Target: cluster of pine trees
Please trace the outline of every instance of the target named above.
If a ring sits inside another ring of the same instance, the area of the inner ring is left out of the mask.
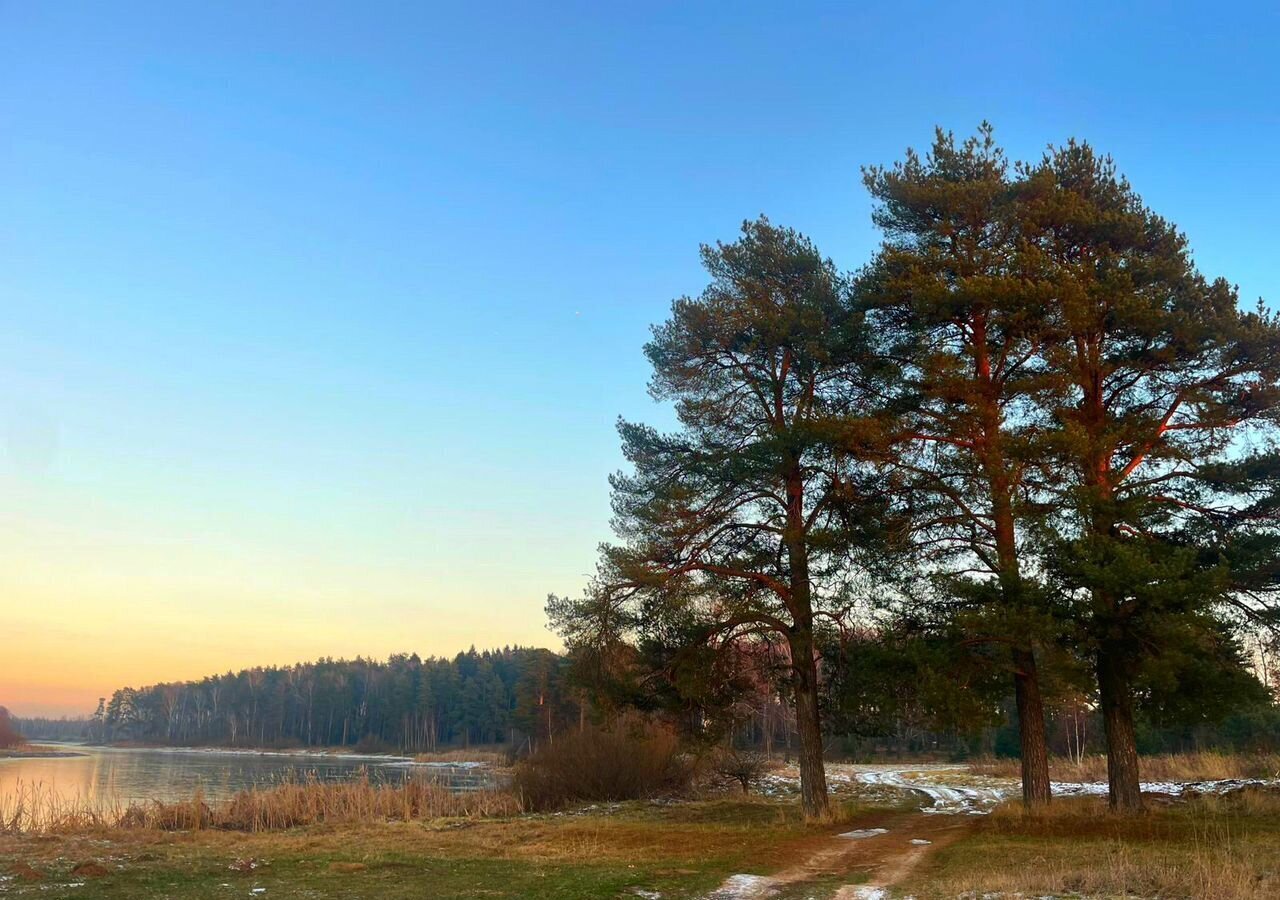
[[[1073,141],[1028,164],[1011,164],[986,126],[964,142],[940,131],[929,153],[864,172],[884,243],[856,273],[842,272],[803,235],[761,219],[745,223],[739,240],[701,248],[710,283],[699,296],[679,298],[646,347],[655,399],[673,402],[680,426],[670,434],[630,421],[618,426],[629,469],[612,477],[615,543],[604,547],[596,578],[581,598],[550,597],[547,611],[569,654],[518,648],[439,659],[329,660],[116,692],[91,721],[91,738],[192,744],[362,746],[411,751],[498,741],[534,743],[626,706],[666,714],[703,740],[733,737],[798,754],[806,812],[827,810],[823,755],[838,734],[860,749],[961,750],[971,734],[1021,757],[1025,801],[1049,802],[1048,754],[1106,749],[1113,806],[1140,807],[1138,749],[1176,749],[1206,738],[1229,747],[1277,737],[1273,691],[1254,675],[1274,662],[1280,611],[1280,321],[1263,307],[1242,309],[1233,286],[1198,273],[1184,234],[1146,206],[1109,158]]]
[[[441,747],[510,741],[516,734],[533,744],[582,716],[582,695],[566,684],[566,660],[549,650],[516,647],[478,653],[474,648],[451,659],[395,655],[385,661],[328,659],[282,667],[254,668],[198,680],[121,689],[102,702],[87,726],[88,737],[100,741],[139,741],[184,745],[356,747],[407,752],[429,752]]]
[[[794,704],[804,807],[815,816],[828,808],[822,755],[828,719],[925,708],[979,720],[1012,695],[1027,803],[1049,802],[1047,705],[1072,695],[1101,718],[1114,807],[1140,807],[1137,729],[1142,712],[1225,704],[1256,692],[1239,643],[1243,632],[1276,628],[1280,577],[1280,321],[1263,307],[1243,309],[1231,284],[1198,273],[1184,234],[1146,206],[1109,158],[1074,140],[1029,163],[1012,164],[985,125],[968,141],[939,132],[930,152],[864,172],[884,241],[872,261],[845,274],[801,234],[761,219],[745,223],[740,239],[701,249],[710,282],[700,296],[679,298],[646,347],[655,399],[673,402],[680,426],[669,434],[629,421],[618,426],[629,469],[612,478],[616,542],[604,548],[596,580],[581,599],[549,598],[549,615],[605,696],[629,703],[657,684],[659,695],[729,697],[745,663],[772,658]]]

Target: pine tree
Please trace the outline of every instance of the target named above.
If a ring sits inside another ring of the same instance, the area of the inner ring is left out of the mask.
[[[1028,804],[1049,802],[1050,792],[1044,710],[1034,639],[1039,616],[1026,580],[1022,534],[1028,513],[1026,476],[1038,431],[1033,401],[1047,285],[1037,280],[1021,232],[1016,184],[987,124],[959,145],[952,134],[938,131],[931,152],[923,159],[912,150],[895,167],[867,169],[864,180],[877,204],[873,220],[886,233],[883,248],[861,278],[859,292],[885,355],[898,364],[900,375],[896,400],[904,408],[906,426],[896,465],[911,474],[918,498],[913,507],[917,540],[928,567],[938,574],[990,579],[998,589],[984,592],[974,585],[953,584],[949,596],[981,597],[981,635],[1009,644],[1021,746],[1023,798]]]
[[[846,614],[857,566],[849,565],[882,525],[889,489],[853,450],[875,409],[874,394],[864,388],[866,336],[842,278],[805,237],[762,220],[745,223],[739,241],[703,248],[703,261],[713,280],[700,297],[679,299],[645,350],[654,370],[650,391],[656,399],[674,401],[681,428],[671,435],[629,422],[620,424],[624,453],[634,471],[612,478],[617,545],[606,548],[596,588],[579,603],[550,605],[569,642],[586,629],[615,636],[629,629],[671,645],[727,647],[743,639],[778,641],[787,647],[800,746],[801,792],[806,815],[821,816],[828,810],[820,720],[816,633],[822,621]]]
[[[1052,280],[1054,301],[1043,350],[1045,398],[1054,422],[1046,485],[1061,485],[1049,542],[1051,570],[1057,575],[1094,654],[1108,752],[1111,805],[1130,810],[1141,806],[1134,722],[1134,681],[1168,635],[1213,620],[1214,609],[1235,599],[1248,567],[1206,549],[1200,541],[1215,519],[1236,508],[1231,496],[1252,490],[1247,471],[1223,481],[1223,466],[1240,457],[1246,440],[1274,435],[1280,380],[1280,327],[1266,312],[1242,313],[1234,289],[1222,279],[1210,283],[1194,269],[1186,238],[1170,223],[1148,210],[1108,157],[1098,156],[1087,144],[1069,142],[1026,171],[1021,201],[1027,237],[1040,255],[1041,277]],[[1237,530],[1220,549],[1240,551],[1246,536]]]

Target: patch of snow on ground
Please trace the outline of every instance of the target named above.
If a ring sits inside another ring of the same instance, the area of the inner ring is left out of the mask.
[[[910,766],[834,764],[828,770],[828,781],[832,795],[855,793],[864,799],[888,799],[905,791],[921,794],[928,800],[921,810],[931,814],[951,814],[984,815],[1000,803],[1019,794],[1020,786],[1016,780],[974,775],[963,765],[922,764]],[[1280,779],[1227,779],[1195,782],[1145,782],[1140,785],[1143,792],[1179,796],[1202,794],[1222,795],[1249,787],[1280,787]],[[794,766],[766,776],[760,792],[770,796],[784,796],[798,793],[799,775]],[[1105,796],[1109,790],[1105,783],[1052,782],[1054,796]]]
[[[1155,793],[1176,796],[1202,794],[1221,795],[1251,787],[1274,787],[1280,785],[1280,779],[1222,779],[1217,780],[1186,782],[1143,782],[1140,786],[1143,793]],[[1052,782],[1051,787],[1054,795],[1073,796],[1105,796],[1108,792],[1108,784],[1100,782],[1088,783]]]
[[[889,894],[885,888],[872,885],[856,885],[845,889],[838,895],[853,900],[888,900]]]
[[[408,764],[418,767],[452,769],[463,769],[467,770],[488,768],[488,764],[484,762],[474,761],[463,761],[443,762],[439,761],[423,762],[410,761]]]
[[[960,767],[930,767],[911,769],[894,769],[884,768],[858,772],[856,776],[859,782],[872,785],[887,786],[925,794],[932,802],[927,806],[921,808],[929,813],[958,814],[984,814],[1008,796],[1011,788],[1003,786],[989,786],[948,784],[940,773],[957,774],[965,771]]]
[[[774,880],[768,877],[748,874],[737,874],[729,877],[715,890],[706,896],[705,900],[753,900],[770,897],[779,894],[774,885]]]
[[[842,833],[838,836],[845,838],[854,839],[865,839],[888,833],[888,829],[882,828],[871,828],[867,829],[860,829]]]

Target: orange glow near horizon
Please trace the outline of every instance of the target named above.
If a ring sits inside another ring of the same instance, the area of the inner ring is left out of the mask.
[[[527,628],[521,635],[509,628],[504,635],[469,633],[463,628],[431,627],[424,616],[415,616],[392,628],[352,628],[337,620],[327,627],[317,621],[289,635],[278,621],[252,632],[237,625],[222,628],[205,621],[191,631],[204,637],[181,637],[161,629],[144,627],[132,632],[97,635],[78,628],[41,633],[41,626],[29,623],[12,629],[6,637],[8,645],[0,661],[0,703],[19,716],[76,717],[92,713],[100,697],[109,698],[114,690],[126,686],[137,687],[167,681],[196,680],[205,676],[257,666],[285,665],[325,657],[385,657],[394,652],[417,653],[422,656],[450,656],[473,645],[480,649],[505,644],[556,646],[555,638],[540,628]]]
[[[542,504],[499,510],[455,507],[452,497],[427,495],[378,502],[320,475],[282,489],[279,471],[200,479],[197,472],[147,466],[145,459],[104,464],[98,447],[85,440],[80,446],[64,446],[50,466],[35,472],[8,465],[0,442],[0,667],[0,703],[19,715],[85,715],[120,687],[186,680],[257,666],[287,665],[324,657],[384,657],[400,652],[449,657],[474,645],[479,649],[514,644],[556,647],[559,641],[546,628],[542,604],[548,592],[579,591],[599,537],[580,524],[541,529]],[[398,471],[387,495],[414,476]]]
[[[201,677],[256,666],[283,665],[325,657],[384,656],[401,651],[448,657],[473,645],[481,649],[508,644],[558,646],[557,638],[545,629],[541,601],[547,589],[534,568],[513,573],[459,556],[459,566],[356,566],[340,558],[301,560],[218,547],[195,549],[189,544],[161,544],[118,534],[108,540],[87,542],[60,532],[58,547],[26,530],[27,541],[12,541],[0,556],[0,589],[10,600],[6,605],[0,672],[0,703],[18,715],[85,716],[117,688]]]

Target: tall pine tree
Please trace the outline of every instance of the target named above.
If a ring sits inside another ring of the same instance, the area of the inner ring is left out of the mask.
[[[980,601],[959,605],[979,608],[981,633],[972,638],[1006,643],[1018,714],[1024,800],[1030,804],[1050,801],[1045,718],[1034,636],[1039,617],[1024,571],[1023,520],[1028,513],[1026,476],[1039,430],[1035,399],[1047,285],[1038,279],[1023,240],[1016,187],[1006,159],[985,123],[977,135],[958,144],[950,133],[938,132],[930,154],[923,158],[911,150],[895,167],[867,169],[864,180],[877,204],[873,219],[886,235],[882,249],[860,280],[860,293],[886,357],[896,362],[901,376],[895,401],[903,408],[906,426],[897,457],[898,468],[909,472],[920,499],[914,506],[917,543],[934,573],[954,580],[948,596]],[[972,583],[975,575],[994,589],[984,590]]]
[[[1134,680],[1168,635],[1185,631],[1199,618],[1210,624],[1214,610],[1239,599],[1244,582],[1264,576],[1247,558],[1243,519],[1225,533],[1220,552],[1207,552],[1203,540],[1215,518],[1241,506],[1232,496],[1246,496],[1254,487],[1247,466],[1231,472],[1230,463],[1248,456],[1251,442],[1272,437],[1280,394],[1280,328],[1272,315],[1240,311],[1235,290],[1223,280],[1209,282],[1195,270],[1185,236],[1147,208],[1108,158],[1097,155],[1088,145],[1073,142],[1052,151],[1025,175],[1020,202],[1028,239],[1040,256],[1040,276],[1054,284],[1043,348],[1044,386],[1054,421],[1047,484],[1060,486],[1049,557],[1094,653],[1108,752],[1111,805],[1129,810],[1141,806],[1134,724]],[[1235,575],[1227,551],[1237,554]]]
[[[799,741],[802,803],[808,816],[824,816],[829,806],[824,772],[816,631],[849,611],[859,552],[871,547],[885,521],[886,496],[891,489],[853,448],[875,437],[876,392],[865,389],[867,341],[862,319],[853,308],[844,279],[805,237],[763,220],[745,223],[739,241],[703,248],[703,261],[713,280],[700,297],[676,300],[669,321],[657,327],[645,351],[653,367],[651,391],[656,399],[674,401],[681,428],[670,435],[633,423],[620,424],[624,453],[633,470],[612,478],[617,545],[605,548],[598,583],[581,602],[553,604],[552,610],[566,635],[588,631],[728,646],[750,637],[784,644],[788,654]],[[587,621],[608,624],[604,629],[586,628]]]

